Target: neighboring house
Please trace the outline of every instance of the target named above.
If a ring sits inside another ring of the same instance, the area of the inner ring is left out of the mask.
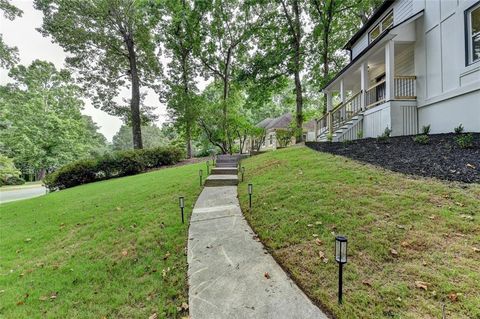
[[[452,132],[461,123],[467,131],[480,132],[480,1],[476,0],[397,0],[386,1],[376,10],[368,21],[348,42],[344,48],[350,52],[351,62],[330,81],[323,89],[327,96],[327,113],[315,123],[314,134],[322,142],[330,135],[333,141],[352,140],[359,138],[376,137],[382,134],[387,127],[392,130],[392,136],[409,135],[418,134],[422,126],[431,125],[431,133],[443,133]],[[340,103],[333,107],[334,99]]]
[[[260,151],[270,150],[279,148],[281,146],[277,138],[277,132],[281,130],[285,131],[291,129],[291,124],[294,119],[291,113],[287,113],[283,115],[276,118],[268,118],[261,121],[256,126],[265,129],[265,136],[260,146]],[[308,141],[314,141],[314,136],[313,132],[315,127],[315,120],[312,120],[304,123],[303,128],[304,139]],[[243,151],[248,151],[252,149],[252,145],[256,144],[257,140],[249,139],[249,141],[245,144],[248,149]],[[295,137],[292,137],[289,144],[291,145],[295,144]]]

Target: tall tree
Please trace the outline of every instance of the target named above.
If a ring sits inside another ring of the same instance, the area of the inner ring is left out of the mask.
[[[15,47],[10,47],[3,41],[3,37],[0,32],[0,67],[5,68],[10,68],[18,62],[18,49]],[[0,10],[3,14],[5,18],[9,20],[13,20],[17,17],[21,17],[23,13],[22,11],[13,5],[7,0],[0,0]]]
[[[165,2],[160,11],[162,17],[160,27],[164,31],[161,38],[167,54],[172,59],[168,64],[168,70],[165,78],[166,90],[161,93],[161,100],[166,102],[170,117],[174,120],[177,127],[183,134],[185,138],[186,149],[188,158],[192,158],[192,139],[195,134],[196,128],[196,121],[198,117],[198,102],[196,82],[195,79],[198,75],[198,70],[200,66],[194,58],[193,53],[198,38],[195,33],[199,26],[201,15],[198,9],[193,2],[185,0],[170,0]]]
[[[363,23],[363,17],[372,12],[372,8],[378,3],[378,0],[309,0],[309,11],[311,20],[314,26],[311,36],[313,41],[309,41],[311,48],[310,60],[312,61],[311,76],[315,86],[321,88],[332,79],[334,75],[342,69],[348,61],[348,56],[341,51],[343,46],[353,34],[359,24]],[[323,100],[323,113],[326,112],[327,102],[326,97]]]
[[[130,107],[130,115],[133,138],[133,147],[137,149],[142,148],[141,127],[141,87],[155,87],[160,71],[160,65],[158,61],[156,42],[153,36],[156,22],[151,17],[148,9],[149,3],[145,1],[127,0],[103,0],[89,1],[67,0],[35,0],[35,7],[44,13],[43,25],[40,30],[44,36],[49,35],[71,55],[67,59],[67,63],[78,71],[87,93],[93,100],[94,105],[113,115],[125,116],[125,108],[115,100],[122,88],[130,88],[131,92]],[[125,77],[129,79],[126,83]]]
[[[256,34],[256,45],[258,49],[253,59],[254,63],[252,74],[260,78],[275,79],[279,79],[285,76],[291,77],[294,83],[295,103],[296,114],[295,119],[297,130],[296,141],[299,142],[303,141],[302,129],[304,118],[303,113],[304,95],[304,90],[302,80],[302,76],[305,72],[305,49],[307,37],[305,35],[306,16],[304,11],[305,5],[304,0],[266,0],[259,3],[259,7],[263,9],[261,14],[262,26]]]
[[[57,70],[52,63],[37,60],[27,67],[21,65],[14,67],[8,75],[13,79],[13,83],[0,87],[0,122],[5,123],[0,130],[0,141],[2,141],[2,151],[7,156],[14,159],[16,166],[23,170],[33,169],[38,173],[37,178],[42,179],[47,169],[68,163],[73,160],[90,155],[92,150],[101,146],[104,139],[97,132],[92,130],[92,123],[79,112],[83,108],[82,91],[73,81],[69,72],[65,70]]]
[[[222,151],[232,153],[234,138],[228,128],[228,115],[230,91],[232,84],[235,80],[235,76],[239,69],[248,50],[252,48],[252,44],[249,40],[255,29],[258,22],[257,14],[253,14],[249,1],[243,0],[214,0],[198,10],[203,10],[203,17],[199,26],[198,31],[199,40],[195,52],[203,66],[204,74],[207,78],[212,77],[217,81],[222,84],[221,106],[222,114],[217,120],[221,122],[219,126],[220,132],[214,134],[219,137]]]

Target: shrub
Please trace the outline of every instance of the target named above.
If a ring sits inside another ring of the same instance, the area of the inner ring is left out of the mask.
[[[422,134],[424,135],[428,135],[430,132],[431,125],[429,124],[430,125],[422,126]]]
[[[287,147],[291,142],[292,138],[294,135],[294,134],[293,130],[289,129],[287,130],[283,129],[280,129],[276,130],[276,138],[279,145],[279,147]]]
[[[23,178],[16,176],[11,176],[5,179],[3,183],[5,185],[21,185],[25,184],[25,180]]]
[[[160,147],[151,149],[122,151],[105,154],[94,159],[87,159],[78,161],[64,166],[46,177],[44,184],[51,190],[62,189],[110,178],[137,174],[145,171],[150,168],[155,168],[176,163],[184,157],[183,151],[175,147]]]
[[[328,142],[332,142],[333,140],[333,134],[329,133],[328,133],[326,137]]]
[[[358,139],[362,139],[364,134],[363,135],[363,130],[359,130],[357,133],[357,137]]]
[[[454,138],[457,144],[460,148],[465,149],[472,148],[473,146],[474,137],[472,133],[467,133],[469,134],[462,134]]]
[[[85,159],[87,160],[82,160],[68,164],[62,167],[53,173],[46,176],[44,183],[50,190],[61,189],[72,187],[83,184],[93,182],[97,179],[97,171],[98,173],[97,161],[92,159]]]
[[[389,127],[386,127],[384,132],[383,134],[378,136],[377,139],[378,141],[383,142],[387,142],[389,140],[390,136],[390,135],[392,131]]]
[[[459,126],[454,128],[454,132],[457,134],[462,134],[464,132],[464,128],[462,124],[461,125],[461,122]]]
[[[413,139],[415,143],[421,144],[425,145],[429,143],[429,136],[425,134],[424,134],[416,136],[414,139]]]

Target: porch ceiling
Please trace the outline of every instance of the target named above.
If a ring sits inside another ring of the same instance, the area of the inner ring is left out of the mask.
[[[359,91],[361,76],[360,65],[359,63],[357,67],[353,66],[343,73],[344,74],[335,81],[329,86],[329,91],[335,92],[340,90],[340,81],[343,77],[345,90],[352,91]],[[365,62],[367,62],[369,71],[385,65],[385,47],[380,47],[375,50],[371,50],[371,53],[362,60]],[[402,55],[406,50],[412,50],[411,43],[395,43],[395,57]]]

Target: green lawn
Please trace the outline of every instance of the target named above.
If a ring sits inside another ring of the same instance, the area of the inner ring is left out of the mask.
[[[294,147],[257,156],[243,161],[246,171],[245,182],[238,187],[242,208],[249,222],[267,247],[313,300],[324,306],[338,318],[441,318],[443,303],[448,318],[480,318],[480,186],[453,184],[428,179],[414,178],[376,168],[338,156],[316,152],[304,147]],[[337,304],[337,282],[338,267],[333,257],[334,234],[345,234],[349,240],[349,260],[344,273],[344,304],[340,308]],[[247,185],[250,181],[254,184],[253,211],[248,213]]]
[[[188,220],[182,226],[178,205],[178,196],[183,195],[186,199],[186,215],[190,217],[191,209],[200,191],[198,184],[198,169],[205,164],[194,164],[86,185],[50,194],[38,198],[0,205],[0,318],[147,318],[155,313],[161,318],[178,318],[187,314],[180,307],[187,302],[186,257],[185,250],[187,238]]]

